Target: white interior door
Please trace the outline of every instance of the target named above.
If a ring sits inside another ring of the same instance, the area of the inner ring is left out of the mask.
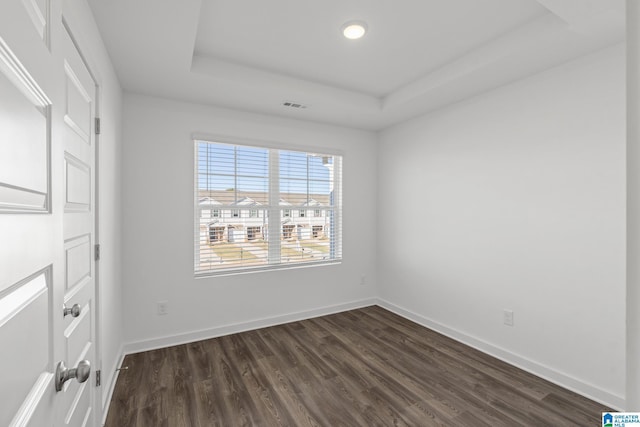
[[[64,317],[63,346],[63,360],[75,368],[82,361],[88,361],[95,371],[96,362],[95,329],[96,320],[95,293],[95,262],[94,258],[95,230],[95,134],[94,129],[96,85],[73,42],[69,33],[64,28],[61,42],[64,72],[64,89],[62,99],[63,124],[62,139],[64,172],[61,178],[64,191],[63,226],[64,276],[64,303],[71,311],[75,305],[79,311],[78,317],[68,316]],[[95,412],[95,378],[92,374],[90,381],[82,383],[75,381],[68,381],[61,391],[62,426],[76,427],[96,425]]]
[[[94,426],[99,416],[95,400],[96,391],[94,371],[85,383],[67,380],[60,391],[56,391],[56,367],[61,360],[70,368],[75,368],[81,359],[95,365],[95,268],[93,259],[95,184],[94,173],[95,143],[93,132],[95,85],[61,24],[60,4],[55,0],[1,0],[0,5],[0,379],[0,426]],[[79,308],[63,318],[63,303],[70,307],[77,303]]]

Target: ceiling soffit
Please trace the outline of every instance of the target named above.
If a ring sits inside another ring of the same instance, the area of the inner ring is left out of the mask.
[[[309,72],[314,62],[303,54],[304,47],[293,42],[282,48],[263,47],[264,53],[256,59],[250,59],[251,48],[228,34],[222,42],[207,44],[200,39],[210,33],[202,29],[209,8],[222,4],[242,4],[246,7],[262,4],[290,4],[291,0],[235,2],[184,0],[178,6],[169,0],[110,1],[89,0],[124,89],[151,95],[353,127],[376,130],[478,94],[624,40],[624,0],[518,0],[524,11],[508,10],[509,20],[503,20],[498,35],[475,27],[463,33],[464,43],[450,44],[443,37],[412,55],[428,57],[413,61],[405,51],[395,60],[394,43],[386,44],[376,39],[374,29],[381,26],[385,18],[399,20],[398,14],[378,17],[370,24],[370,32],[361,41],[376,46],[372,54],[370,45],[357,54],[353,41],[340,39],[339,26],[323,41],[315,42],[317,71]],[[314,10],[320,23],[329,19],[342,23],[355,16],[354,2],[339,3],[347,6]],[[407,4],[416,8],[410,15],[424,14],[445,4],[466,3],[471,0],[443,0],[439,3],[420,0],[406,0]],[[277,26],[263,35],[272,44],[286,29],[292,37],[305,28],[295,26],[283,29]],[[308,108],[298,110],[284,107],[285,101],[305,104]],[[505,0],[473,0],[473,4],[498,5]],[[346,46],[332,59],[333,45],[347,42]],[[263,16],[252,9],[254,18],[240,21],[249,23]],[[454,20],[459,27],[470,21],[467,17]],[[149,16],[147,3],[152,3],[155,10],[153,18]],[[361,65],[349,67],[349,54]],[[371,4],[391,2],[361,2],[362,10]],[[371,16],[386,11],[374,6]],[[315,20],[308,21],[311,28],[319,31]],[[454,17],[456,12],[445,6],[445,11]],[[450,22],[442,22],[441,27],[453,27]],[[317,3],[330,6],[334,1]],[[265,61],[271,51],[274,58]],[[287,56],[287,49],[297,52]],[[373,67],[375,72],[367,72],[367,67]],[[455,38],[455,30],[448,35]],[[429,48],[435,53],[429,57]]]

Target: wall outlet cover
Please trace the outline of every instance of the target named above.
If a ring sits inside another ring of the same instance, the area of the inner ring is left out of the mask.
[[[504,309],[503,314],[503,323],[508,326],[513,326],[514,324],[514,315],[513,311],[508,309]]]
[[[158,301],[157,304],[157,314],[160,315],[164,315],[168,314],[168,302],[166,301]]]

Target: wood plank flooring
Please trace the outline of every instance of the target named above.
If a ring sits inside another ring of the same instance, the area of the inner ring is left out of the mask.
[[[598,426],[605,407],[380,308],[375,306],[336,314],[127,356],[122,364],[130,369],[121,372],[116,385],[107,420],[106,427],[306,426]]]

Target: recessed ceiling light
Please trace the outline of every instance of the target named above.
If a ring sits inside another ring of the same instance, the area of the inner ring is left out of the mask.
[[[342,31],[345,38],[352,39],[358,39],[364,36],[366,32],[367,28],[366,23],[359,21],[351,21],[343,24]]]

